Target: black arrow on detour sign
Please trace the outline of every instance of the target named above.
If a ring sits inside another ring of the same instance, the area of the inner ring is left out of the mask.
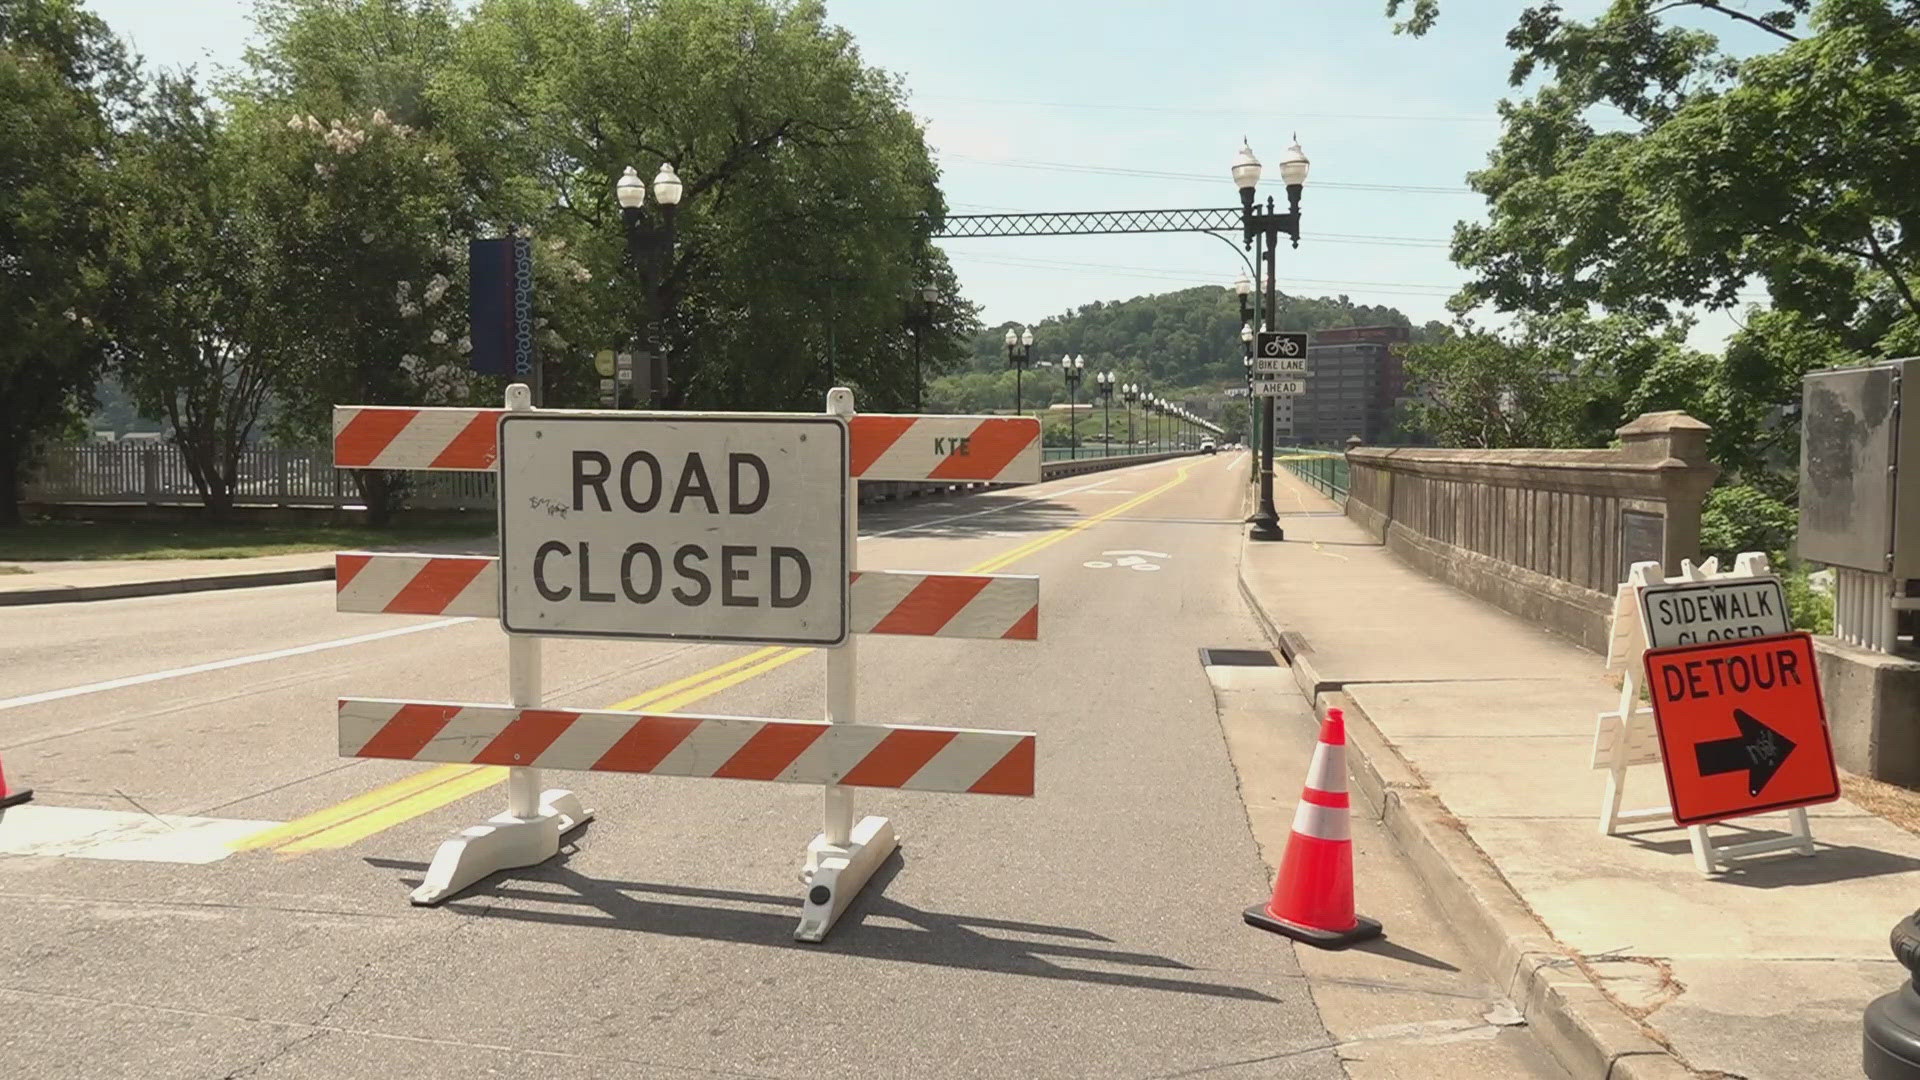
[[[1732,714],[1740,732],[1739,737],[1698,742],[1695,746],[1697,768],[1703,777],[1743,771],[1748,772],[1749,796],[1757,796],[1775,774],[1795,748],[1795,743],[1737,707]]]

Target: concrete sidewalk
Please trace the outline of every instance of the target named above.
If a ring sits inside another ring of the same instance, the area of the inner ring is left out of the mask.
[[[1604,773],[1588,770],[1596,713],[1612,708],[1619,691],[1603,674],[1604,659],[1425,576],[1390,555],[1324,497],[1282,470],[1275,478],[1286,542],[1244,545],[1241,588],[1293,666],[1295,681],[1318,706],[1346,706],[1359,783],[1466,940],[1572,1074],[1578,1077],[1838,1078],[1861,1075],[1861,1013],[1871,999],[1898,986],[1908,974],[1888,953],[1887,932],[1920,898],[1920,838],[1845,801],[1812,810],[1816,856],[1763,855],[1709,879],[1695,869],[1685,831],[1668,823],[1640,823],[1611,838],[1597,830]],[[1625,806],[1663,805],[1666,791],[1657,765],[1632,769]],[[1735,841],[1775,834],[1786,824],[1782,814],[1715,827],[1715,835]]]
[[[0,606],[109,599],[328,580],[334,577],[334,557],[332,551],[297,554],[220,559],[10,561],[4,565],[26,571],[0,573]]]

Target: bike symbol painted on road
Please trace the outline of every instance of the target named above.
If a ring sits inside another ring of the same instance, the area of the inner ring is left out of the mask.
[[[1111,560],[1091,560],[1083,563],[1084,567],[1094,569],[1123,568],[1143,572],[1156,572],[1162,568],[1159,564],[1151,561],[1153,559],[1166,559],[1170,557],[1167,553],[1139,550],[1103,551],[1104,556],[1114,556]]]

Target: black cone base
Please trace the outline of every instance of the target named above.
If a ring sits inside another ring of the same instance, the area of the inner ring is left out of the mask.
[[[26,802],[31,800],[33,793],[31,789],[20,789],[4,795],[0,795],[0,809]]]
[[[1246,909],[1243,916],[1247,924],[1323,949],[1337,949],[1379,936],[1382,932],[1382,923],[1356,914],[1356,925],[1347,931],[1331,931],[1302,925],[1276,918],[1269,913],[1265,904],[1256,904]]]

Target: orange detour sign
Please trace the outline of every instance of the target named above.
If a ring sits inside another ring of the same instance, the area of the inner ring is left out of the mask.
[[[1806,632],[1650,650],[1645,653],[1646,672],[1675,822],[1685,826],[1833,801],[1839,793],[1811,638]]]

